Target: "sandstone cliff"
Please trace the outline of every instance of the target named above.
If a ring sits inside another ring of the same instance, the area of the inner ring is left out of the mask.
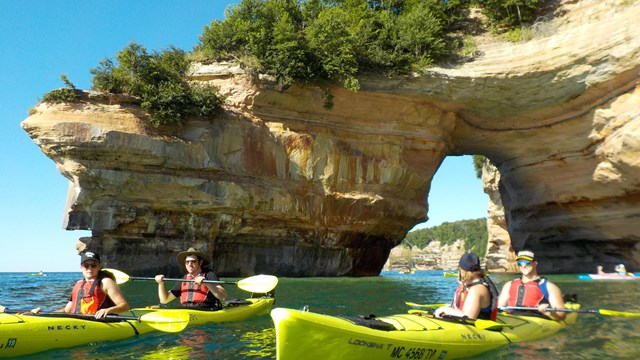
[[[414,246],[409,248],[401,245],[393,248],[383,269],[386,270],[394,270],[403,272],[408,269],[415,270],[436,270],[440,269],[449,270],[457,270],[460,259],[466,251],[464,247],[464,240],[458,240],[449,245],[442,245],[441,242],[436,240],[431,242],[422,249]]]
[[[481,44],[481,56],[471,63],[449,68],[432,68],[425,74],[397,78],[375,77],[361,79],[362,91],[355,93],[334,87],[335,105],[331,112],[322,108],[322,93],[318,88],[293,86],[279,92],[267,80],[253,81],[235,64],[194,65],[193,80],[214,83],[226,96],[226,114],[214,119],[196,119],[169,133],[143,127],[144,113],[129,99],[86,95],[82,104],[62,105],[39,104],[21,125],[70,181],[67,229],[92,229],[92,236],[81,241],[104,254],[107,265],[137,274],[180,272],[174,261],[175,252],[196,245],[214,256],[214,266],[222,276],[264,273],[292,276],[347,275],[376,275],[392,249],[416,223],[425,221],[431,179],[446,155],[485,154],[501,173],[498,189],[504,209],[504,221],[513,249],[532,248],[541,259],[542,272],[591,272],[594,261],[604,265],[623,261],[631,271],[640,267],[640,245],[635,223],[640,215],[640,92],[638,88],[640,65],[640,1],[566,1],[557,11],[564,14],[547,24],[548,34],[520,44]]]

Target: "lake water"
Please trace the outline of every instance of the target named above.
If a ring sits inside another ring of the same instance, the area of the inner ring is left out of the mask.
[[[450,302],[456,283],[455,278],[443,277],[442,271],[419,271],[415,274],[406,275],[384,271],[380,277],[362,278],[281,278],[276,291],[276,307],[301,309],[307,304],[312,312],[334,315],[357,315],[374,314],[381,316],[407,312],[406,300],[423,304]],[[55,350],[23,357],[27,359],[270,359],[275,359],[275,334],[270,316],[264,316],[249,321],[189,327],[181,333],[154,332],[140,337],[114,342],[99,342],[71,349]],[[482,355],[474,359],[615,359],[640,359],[640,317],[616,317],[586,314],[581,314],[577,323],[550,337],[539,341],[511,345]],[[78,273],[49,273],[44,277],[32,276],[26,273],[0,273],[0,304],[14,310],[30,309],[39,305],[48,312],[63,307],[75,282],[82,275]],[[560,286],[565,293],[576,293],[583,309],[606,309],[640,313],[640,281],[579,281],[576,275],[553,275],[547,277]],[[139,307],[157,303],[157,291],[155,282],[136,281],[123,284],[122,288],[131,306]],[[249,295],[231,285],[227,285],[231,298],[243,298]],[[499,288],[514,275],[491,275]]]

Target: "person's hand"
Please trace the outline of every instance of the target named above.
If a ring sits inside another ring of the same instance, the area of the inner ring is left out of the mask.
[[[94,316],[95,316],[96,319],[100,319],[104,318],[108,315],[109,311],[108,309],[101,309],[97,311]]]
[[[538,311],[542,313],[546,313],[547,311],[547,307],[548,309],[550,305],[548,304],[540,304],[538,307]]]
[[[161,275],[156,275],[155,277],[155,281],[159,284],[160,284],[164,282],[164,275],[160,274]]]
[[[194,281],[196,284],[201,285],[202,281],[205,280],[205,277],[201,275],[197,276],[194,280]]]
[[[42,311],[42,308],[38,307],[33,309],[32,308],[31,313],[32,313],[36,314]]]
[[[442,318],[445,313],[445,307],[441,307],[437,309],[436,309],[433,314],[435,318]]]

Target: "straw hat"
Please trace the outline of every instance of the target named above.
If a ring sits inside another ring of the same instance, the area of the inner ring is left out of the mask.
[[[197,249],[191,246],[188,250],[181,252],[177,255],[177,259],[178,263],[184,266],[185,262],[187,256],[192,255],[196,255],[201,260],[203,260],[202,266],[209,264],[208,255],[205,254],[201,252]]]

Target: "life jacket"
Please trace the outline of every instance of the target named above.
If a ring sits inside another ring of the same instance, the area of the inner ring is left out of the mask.
[[[77,314],[95,314],[99,309],[111,307],[115,305],[111,299],[105,294],[101,287],[101,281],[106,277],[101,271],[93,280],[88,281],[84,278],[78,281],[73,288],[71,297],[72,307],[72,313]]]
[[[180,301],[182,305],[195,304],[200,304],[206,302],[209,289],[203,284],[199,285],[192,281],[185,282],[181,282],[181,286]],[[189,274],[184,277],[188,280],[192,280],[196,277]],[[202,273],[197,276],[206,276]]]
[[[469,284],[465,284],[461,283],[456,290],[451,306],[456,309],[462,310],[469,290],[472,286],[479,285],[484,285],[489,290],[490,296],[490,305],[481,309],[477,319],[496,320],[498,309],[497,305],[498,295],[498,290],[490,279],[490,278],[486,277],[475,281]]]
[[[524,283],[521,278],[513,280],[510,285],[508,306],[529,307],[536,307],[540,304],[548,303],[548,296],[547,283],[545,278],[542,277],[538,279]]]

